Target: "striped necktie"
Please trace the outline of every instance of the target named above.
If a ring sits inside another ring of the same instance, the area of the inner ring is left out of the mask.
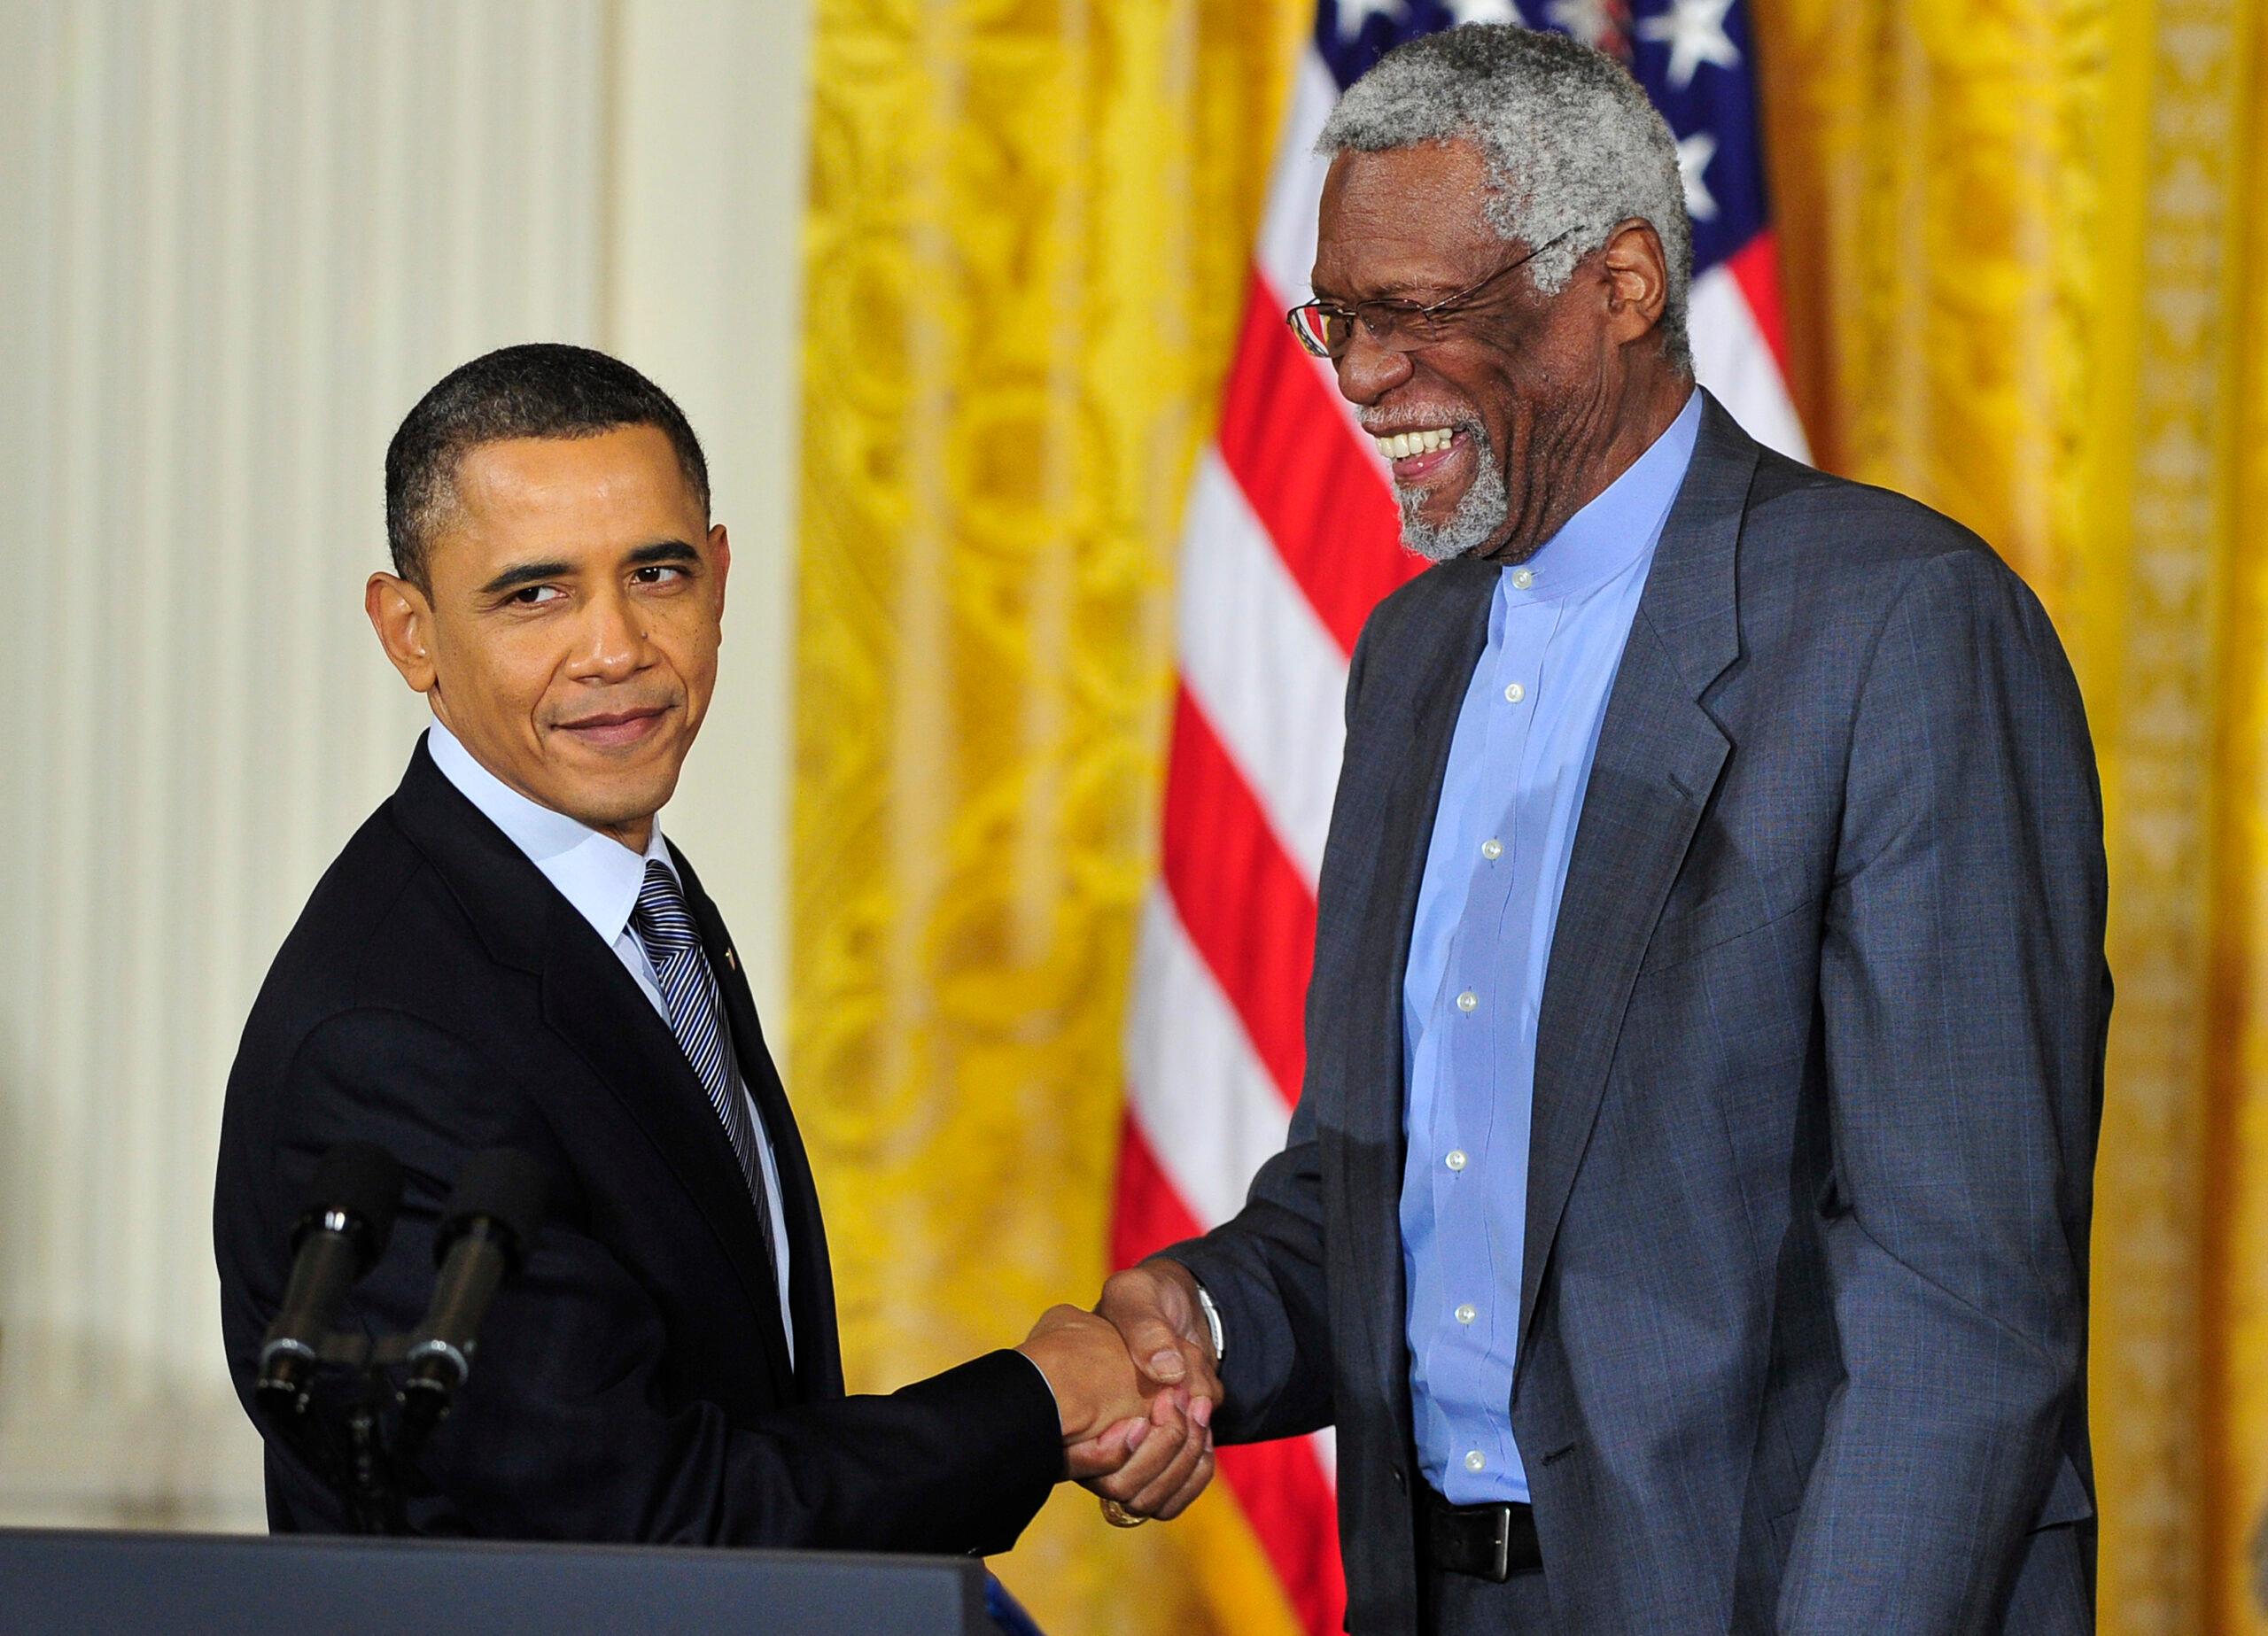
[[[630,922],[654,971],[671,1027],[721,1123],[753,1200],[769,1266],[778,1274],[777,1247],[752,1114],[731,1070],[720,993],[699,940],[696,926],[676,878],[659,859],[649,859]]]

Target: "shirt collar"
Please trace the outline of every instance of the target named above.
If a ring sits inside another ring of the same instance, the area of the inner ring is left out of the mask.
[[[1500,591],[1515,601],[1559,601],[1595,589],[1651,552],[1689,468],[1697,439],[1703,395],[1695,389],[1674,420],[1634,462],[1570,519],[1525,562],[1506,567],[1499,581]]]
[[[510,787],[481,764],[443,724],[436,719],[428,730],[428,750],[441,773],[522,851],[610,947],[624,934],[642,886],[649,861],[658,861],[676,875],[657,816],[642,854],[563,813],[546,807]]]

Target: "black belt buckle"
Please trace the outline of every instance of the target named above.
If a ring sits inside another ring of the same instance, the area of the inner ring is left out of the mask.
[[[1511,1508],[1508,1503],[1474,1508],[1458,1508],[1464,1515],[1454,1518],[1438,1512],[1435,1531],[1437,1563],[1444,1568],[1501,1585],[1510,1578]]]
[[[1456,1507],[1429,1491],[1425,1507],[1428,1555],[1433,1567],[1498,1584],[1505,1583],[1515,1571],[1530,1571],[1541,1567],[1541,1555],[1530,1507],[1508,1503]]]

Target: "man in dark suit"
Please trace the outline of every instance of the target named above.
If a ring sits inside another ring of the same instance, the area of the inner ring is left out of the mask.
[[[845,1398],[825,1237],[810,1169],[722,918],[657,824],[711,694],[730,554],[696,439],[673,402],[625,364],[581,348],[536,345],[497,352],[453,372],[410,412],[387,454],[387,518],[395,571],[369,580],[366,609],[389,658],[435,715],[401,782],[326,873],[276,961],[247,1025],[228,1090],[214,1224],[229,1363],[250,1412],[263,1330],[277,1311],[291,1261],[288,1238],[319,1158],[343,1139],[377,1142],[407,1167],[407,1198],[389,1250],[349,1299],[347,1326],[406,1331],[428,1299],[438,1212],[470,1154],[501,1145],[536,1157],[554,1181],[553,1216],[483,1325],[478,1368],[407,1478],[415,1530],[493,1536],[961,1552],[1005,1549],[1065,1475],[1184,1485],[1207,1443],[1178,1390],[1147,1400],[1115,1330],[1092,1315],[1056,1308],[1021,1343],[886,1396]],[[271,1523],[279,1531],[344,1528],[342,1501],[293,1451],[272,1439],[266,1456]]]
[[[1670,135],[1617,65],[1557,36],[1463,27],[1402,48],[1350,90],[1331,121],[1313,302],[1293,316],[1390,459],[1409,544],[1441,561],[1373,613],[1350,666],[1344,765],[1323,866],[1304,1091],[1287,1141],[1232,1222],[1111,1281],[1101,1306],[1158,1372],[1223,1396],[1214,1429],[1231,1442],[1337,1427],[1341,1540],[1356,1632],[2083,1631],[2092,1624],[2093,1522],[2084,1367],[2091,1182],[2109,995],[2099,794],[2079,696],[2040,605],[1980,540],[1928,509],[1764,452],[1693,382],[1683,329],[1689,236]]]

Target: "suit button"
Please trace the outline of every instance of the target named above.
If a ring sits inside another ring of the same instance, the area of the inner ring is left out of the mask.
[[[1406,1491],[1407,1485],[1404,1471],[1398,1464],[1391,1468],[1391,1475],[1397,1488]]]

